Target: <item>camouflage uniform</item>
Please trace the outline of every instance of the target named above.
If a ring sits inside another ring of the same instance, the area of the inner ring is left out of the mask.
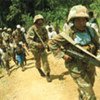
[[[8,40],[9,38],[9,34],[7,32],[7,28],[5,27],[3,32],[2,33],[2,37],[4,41]]]
[[[0,29],[0,43],[1,43],[3,39],[2,36],[2,31],[3,31],[1,27]]]
[[[23,35],[21,31],[20,30],[19,32],[17,28],[12,34],[13,38],[17,44],[22,41],[24,43],[26,43],[26,40],[24,34]]]
[[[3,29],[1,27],[0,29],[0,49],[1,49],[2,45],[2,42],[3,38],[2,37],[2,33]],[[1,58],[2,54],[1,52],[2,50],[0,50],[0,63],[0,67],[3,67],[2,60]]]
[[[78,86],[79,90],[78,88],[79,94],[79,100],[96,100],[95,93],[94,95],[93,87],[95,79],[95,67],[92,65],[88,65],[90,64],[77,60],[79,59],[71,58],[73,59],[68,62],[65,62],[65,65],[69,72],[71,76],[74,80]],[[69,49],[75,49],[75,48],[70,46],[70,45],[66,40],[60,33],[58,36],[57,36],[48,43],[55,56],[57,56],[59,58],[63,58],[66,53],[66,50]],[[81,5],[76,5],[78,6],[73,7],[70,12],[68,18],[68,22],[73,21],[74,18],[81,17],[88,18],[88,15],[85,10],[87,9],[85,7]],[[95,35],[95,31],[91,28],[86,27],[87,33],[93,35],[93,37],[91,36],[89,37],[93,38],[93,42],[91,38],[91,43],[90,43],[83,45],[82,46],[82,47],[95,54],[95,53],[97,50],[93,48],[99,47],[96,46],[98,42],[98,38],[96,34]],[[74,27],[74,25],[69,31],[68,29],[65,35],[65,38],[67,34],[68,35],[74,40],[75,37],[72,35],[78,35],[75,33],[77,33],[76,29]],[[63,51],[62,49],[63,46]],[[91,29],[91,33],[90,32]]]
[[[0,36],[1,34],[3,30],[4,29],[0,28]]]
[[[40,27],[42,28],[37,28],[35,23],[34,25],[30,27],[27,33],[28,33],[27,36],[28,41],[29,45],[29,46],[31,50],[34,55],[34,56],[36,63],[35,63],[37,68],[41,75],[41,76],[45,76],[44,75],[41,69],[41,61],[42,59],[43,67],[43,68],[47,77],[49,77],[47,76],[51,77],[49,76],[50,72],[49,64],[47,58],[47,54],[45,48],[44,48],[42,43],[38,36],[37,37],[37,33],[41,38],[45,44],[47,43],[48,39],[48,35],[46,30],[44,26]],[[41,15],[36,15],[34,18],[34,24],[37,20],[42,19],[43,19],[43,16]],[[37,47],[40,45],[42,45],[42,48]]]

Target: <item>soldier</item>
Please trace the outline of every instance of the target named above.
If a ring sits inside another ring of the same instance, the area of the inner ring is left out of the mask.
[[[3,62],[1,56],[2,58],[2,36],[0,36],[0,67],[3,67]]]
[[[88,13],[90,18],[89,20],[90,26],[94,23],[96,24],[99,29],[99,25],[97,20],[94,15],[94,13],[95,12],[91,11]]]
[[[97,20],[95,16],[94,17],[94,13],[95,12],[91,11],[87,14],[89,14],[89,18],[90,16],[88,23],[87,21],[87,25],[92,26],[90,27],[94,28],[97,33],[100,39],[100,32],[99,34],[100,29],[99,31],[99,25]]]
[[[12,34],[13,38],[16,43],[17,45],[19,42],[23,42],[27,47],[26,37],[25,39],[25,34],[23,34],[24,32],[23,31],[23,27],[22,27],[19,25],[17,25],[16,27],[16,31],[15,29]],[[19,39],[14,39],[17,38]],[[17,41],[15,41],[15,40],[16,40]]]
[[[3,30],[4,29],[0,28],[0,36],[1,34]]]
[[[9,48],[5,47],[1,50],[3,50],[2,56],[2,60],[5,68],[6,68],[7,74],[10,75],[11,74],[10,69],[10,65],[11,57],[10,53]]]
[[[12,30],[13,29],[9,28],[8,27],[7,32],[11,37],[12,35]]]
[[[2,37],[5,42],[9,37],[9,34],[7,32],[7,27],[4,27],[2,34]]]
[[[9,28],[8,27],[7,32],[9,35],[9,39],[10,45],[13,41],[12,30],[13,29]]]
[[[34,25],[32,25],[29,29],[27,33],[28,33],[27,36],[28,41],[29,45],[29,48],[30,46],[32,52],[34,55],[35,61],[36,61],[35,65],[36,63],[36,68],[37,68],[41,76],[45,76],[46,74],[46,78],[48,82],[51,82],[50,72],[49,63],[48,64],[46,49],[44,45],[47,43],[48,39],[48,35],[46,30],[44,26],[44,19],[42,15],[39,14],[35,16],[34,19]],[[45,72],[45,75],[41,68],[41,61],[42,59],[43,67],[43,68]]]
[[[73,45],[73,48],[71,44],[71,47],[67,40],[60,34],[53,39],[48,42],[49,46],[54,53],[56,57],[63,58],[65,61],[65,65],[69,72],[71,76],[74,80],[78,86],[79,96],[79,100],[96,100],[96,98],[93,89],[94,84],[95,80],[95,67],[92,65],[90,65],[87,63],[83,61],[85,60],[79,61],[79,59],[74,58],[68,55],[66,52],[69,49],[75,49]],[[87,12],[87,8],[85,6],[79,5],[75,5],[77,6],[72,7],[69,13],[68,18],[68,23],[71,22],[73,23],[73,27],[71,27],[69,31],[68,29],[66,33],[65,34],[65,38],[68,34],[76,44],[82,46],[83,48],[96,55],[98,47],[98,38],[95,32],[95,30],[90,27],[87,27],[86,24],[87,20],[88,22],[89,17]]]
[[[2,37],[2,35],[3,29],[1,27],[0,30],[0,44],[3,38]]]
[[[13,40],[16,42],[17,45],[21,40],[22,42],[22,39],[21,34],[22,36],[21,31],[21,26],[19,25],[17,25],[15,30],[12,32]],[[15,41],[15,38],[17,37],[19,38]]]
[[[24,36],[25,40],[24,43],[26,44],[24,44],[27,48],[28,50],[28,47],[29,49],[28,44],[26,40],[26,34],[27,36],[25,28],[23,27],[22,26],[21,31]]]
[[[0,67],[2,67],[2,61],[1,57],[2,55],[1,54],[2,50],[1,49],[3,37],[2,39],[2,33],[3,29],[1,27],[0,29]]]

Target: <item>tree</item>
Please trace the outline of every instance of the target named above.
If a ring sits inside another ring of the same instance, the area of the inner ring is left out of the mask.
[[[9,0],[0,0],[0,26],[2,27],[6,25],[7,24],[6,19],[5,15],[6,17],[9,11],[9,7],[11,3],[11,1]]]
[[[91,5],[90,3],[90,7],[99,17],[100,15],[100,0],[92,0],[94,1]]]
[[[31,23],[33,16],[34,18],[34,15],[39,13],[43,15],[46,19],[47,20],[59,23],[64,21],[64,20],[68,14],[70,8],[75,5],[80,4],[82,4],[93,10],[99,15],[100,15],[99,11],[100,7],[99,4],[100,6],[100,1],[98,0],[0,0],[0,26],[5,26],[12,27],[14,28],[16,24],[20,24],[25,26],[28,27],[27,23],[30,24],[28,23],[33,24]],[[30,22],[27,22],[28,21]]]

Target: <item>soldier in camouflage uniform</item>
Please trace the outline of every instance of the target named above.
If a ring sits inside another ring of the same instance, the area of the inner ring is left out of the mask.
[[[35,61],[36,61],[35,65],[36,63],[36,68],[37,68],[41,76],[45,76],[46,74],[46,78],[48,82],[51,82],[50,73],[49,63],[48,63],[46,50],[43,44],[44,43],[45,44],[47,43],[48,39],[48,35],[46,30],[44,26],[44,20],[43,16],[39,14],[40,15],[36,15],[34,18],[34,25],[32,25],[29,29],[27,33],[27,37],[29,45],[29,46],[31,50],[34,55]],[[45,72],[45,75],[41,68],[41,61],[42,59],[43,67],[43,68]],[[43,43],[41,42],[43,41]]]
[[[7,32],[7,27],[4,27],[2,34],[3,41],[5,41],[9,38],[9,34]]]
[[[3,37],[2,39],[2,34],[3,30],[4,29],[0,28],[0,41],[2,41]]]
[[[70,46],[70,45],[66,40],[60,33],[60,34],[48,42],[49,46],[55,55],[56,56],[59,58],[63,58],[65,61],[65,65],[69,72],[71,76],[74,80],[78,86],[79,96],[79,100],[96,100],[95,93],[94,95],[93,87],[95,79],[95,67],[93,65],[89,65],[89,64],[83,61],[79,61],[79,60],[72,57],[67,54],[66,51],[67,49],[71,49],[75,47]],[[85,49],[89,51],[93,54],[96,55],[99,44],[98,46],[98,38],[96,34],[95,35],[95,30],[90,27],[88,27],[87,28],[86,23],[89,18],[87,11],[87,8],[81,5],[77,5],[77,6],[72,7],[69,13],[68,20],[68,22],[72,22],[73,24],[73,26],[66,32],[65,36],[66,38],[66,35],[69,35],[73,40],[76,44],[81,46]],[[62,49],[63,47],[63,51]]]
[[[0,28],[0,36],[1,34],[3,30],[4,29]]]
[[[2,33],[3,29],[1,27],[0,30],[0,48],[1,50],[3,38],[2,37]],[[2,54],[0,52],[0,67],[3,67],[2,60],[1,58]]]
[[[19,25],[16,26],[16,30],[13,31],[12,35],[14,40],[16,42],[17,45],[20,42],[26,43],[26,40],[24,34],[23,35],[21,30],[21,26]],[[18,38],[16,39],[16,38]],[[16,41],[15,40],[16,40]]]
[[[1,53],[1,59],[3,63],[3,65],[6,69],[7,70],[7,74],[10,75],[10,67],[11,53],[11,49],[9,43],[11,42],[9,40],[10,36],[7,31],[8,30],[5,26],[4,29],[2,33],[2,37],[1,48],[0,48],[2,52]]]

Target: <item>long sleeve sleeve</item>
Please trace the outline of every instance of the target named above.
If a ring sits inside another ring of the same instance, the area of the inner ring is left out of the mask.
[[[60,58],[62,58],[65,54],[63,50],[61,49],[63,44],[64,44],[65,40],[61,35],[58,35],[56,36],[51,40],[48,42],[48,44],[50,48],[50,49],[53,53],[55,57]]]
[[[32,27],[30,28],[29,29],[27,33],[27,41],[29,45],[29,47],[34,47],[38,45],[38,44],[35,40],[34,42],[35,34],[35,33]]]

